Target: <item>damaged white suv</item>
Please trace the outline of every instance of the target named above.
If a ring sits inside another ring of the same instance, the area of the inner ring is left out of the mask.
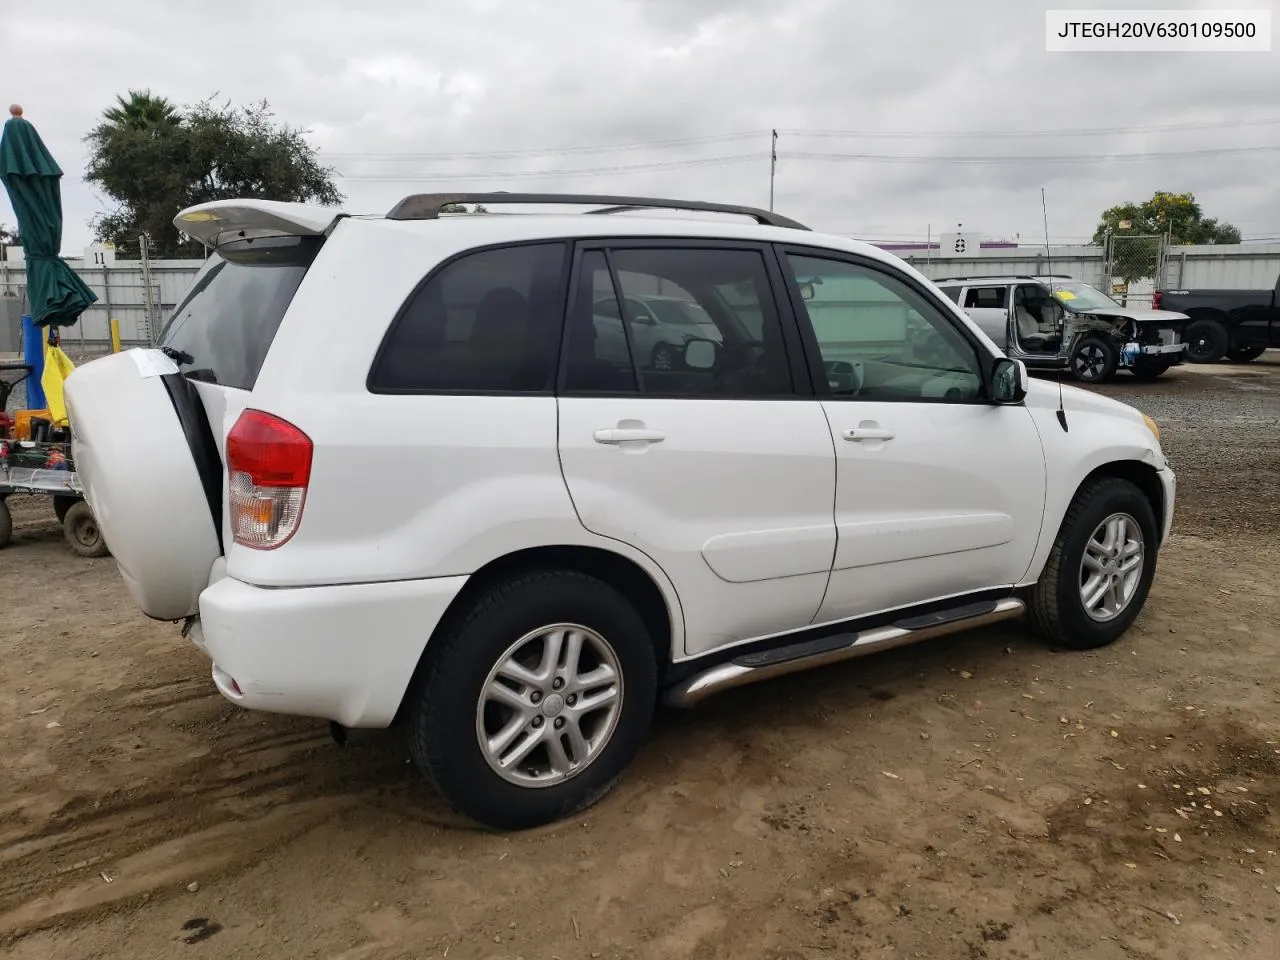
[[[217,690],[244,707],[324,718],[346,729],[407,725],[412,756],[450,802],[475,819],[502,828],[529,827],[573,813],[602,795],[642,746],[658,698],[685,706],[730,687],[1028,613],[1031,626],[1054,643],[1084,649],[1115,641],[1141,612],[1172,517],[1175,485],[1153,422],[1135,409],[1089,393],[1030,380],[956,306],[903,261],[865,244],[810,232],[790,219],[750,208],[625,197],[489,194],[408,197],[385,216],[359,217],[301,205],[226,200],[181,212],[178,228],[216,249],[167,323],[157,350],[132,350],[82,365],[66,384],[78,471],[131,594],[148,617],[172,621],[211,658]],[[647,347],[640,312],[622,306],[661,298],[683,302],[700,324],[673,355]],[[525,215],[447,214],[457,204],[506,205]]]

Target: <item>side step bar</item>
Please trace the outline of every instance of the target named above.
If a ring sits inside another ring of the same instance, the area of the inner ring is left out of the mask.
[[[709,668],[677,684],[668,690],[665,698],[673,706],[690,707],[718,692],[779,676],[827,665],[927,639],[1018,618],[1026,611],[1022,600],[1008,599],[973,603],[932,614],[910,617],[889,625],[822,637],[745,655]]]

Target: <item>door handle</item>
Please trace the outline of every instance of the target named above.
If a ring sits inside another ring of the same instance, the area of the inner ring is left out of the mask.
[[[624,427],[595,430],[594,441],[602,444],[618,444],[630,442],[657,443],[665,440],[665,435],[662,431],[644,428]]]
[[[841,433],[844,440],[856,442],[871,440],[882,441],[892,440],[895,435],[893,431],[880,428],[859,427],[846,429]]]

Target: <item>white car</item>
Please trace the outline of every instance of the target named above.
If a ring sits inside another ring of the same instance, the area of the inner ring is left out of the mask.
[[[1173,515],[1175,482],[1153,421],[1126,405],[1079,390],[1034,382],[921,274],[871,245],[814,233],[783,217],[750,208],[634,198],[499,194],[409,197],[379,218],[263,201],[218,201],[181,212],[176,225],[216,249],[163,330],[159,348],[113,354],[79,367],[66,384],[79,476],[133,598],[148,617],[174,622],[211,660],[216,689],[242,707],[329,719],[338,731],[406,724],[412,756],[450,802],[483,824],[518,829],[562,818],[598,799],[640,750],[658,699],[687,706],[730,687],[1028,613],[1031,626],[1056,645],[1088,649],[1116,641],[1142,610]],[[597,354],[596,304],[654,291],[699,304],[718,335],[689,340],[675,369],[656,369],[634,353],[620,362]],[[527,215],[440,216],[445,204],[524,205]],[[619,207],[680,209],[687,215],[629,216]],[[546,204],[585,206],[591,212],[549,213]]]
[[[624,331],[617,298],[611,294],[596,300],[594,307],[594,322],[597,330],[596,357],[628,365],[633,350],[643,366],[659,371],[676,369],[683,361],[685,344],[694,339],[720,340],[719,331],[710,317],[696,301],[683,298],[657,295],[632,294],[623,298],[629,324]]]

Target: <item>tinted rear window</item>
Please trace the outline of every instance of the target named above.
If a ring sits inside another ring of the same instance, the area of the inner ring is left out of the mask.
[[[162,332],[159,345],[189,354],[192,362],[182,364],[183,373],[228,387],[252,389],[281,322],[299,286],[323,241],[318,237],[284,237],[240,241],[220,248],[208,259]]]

